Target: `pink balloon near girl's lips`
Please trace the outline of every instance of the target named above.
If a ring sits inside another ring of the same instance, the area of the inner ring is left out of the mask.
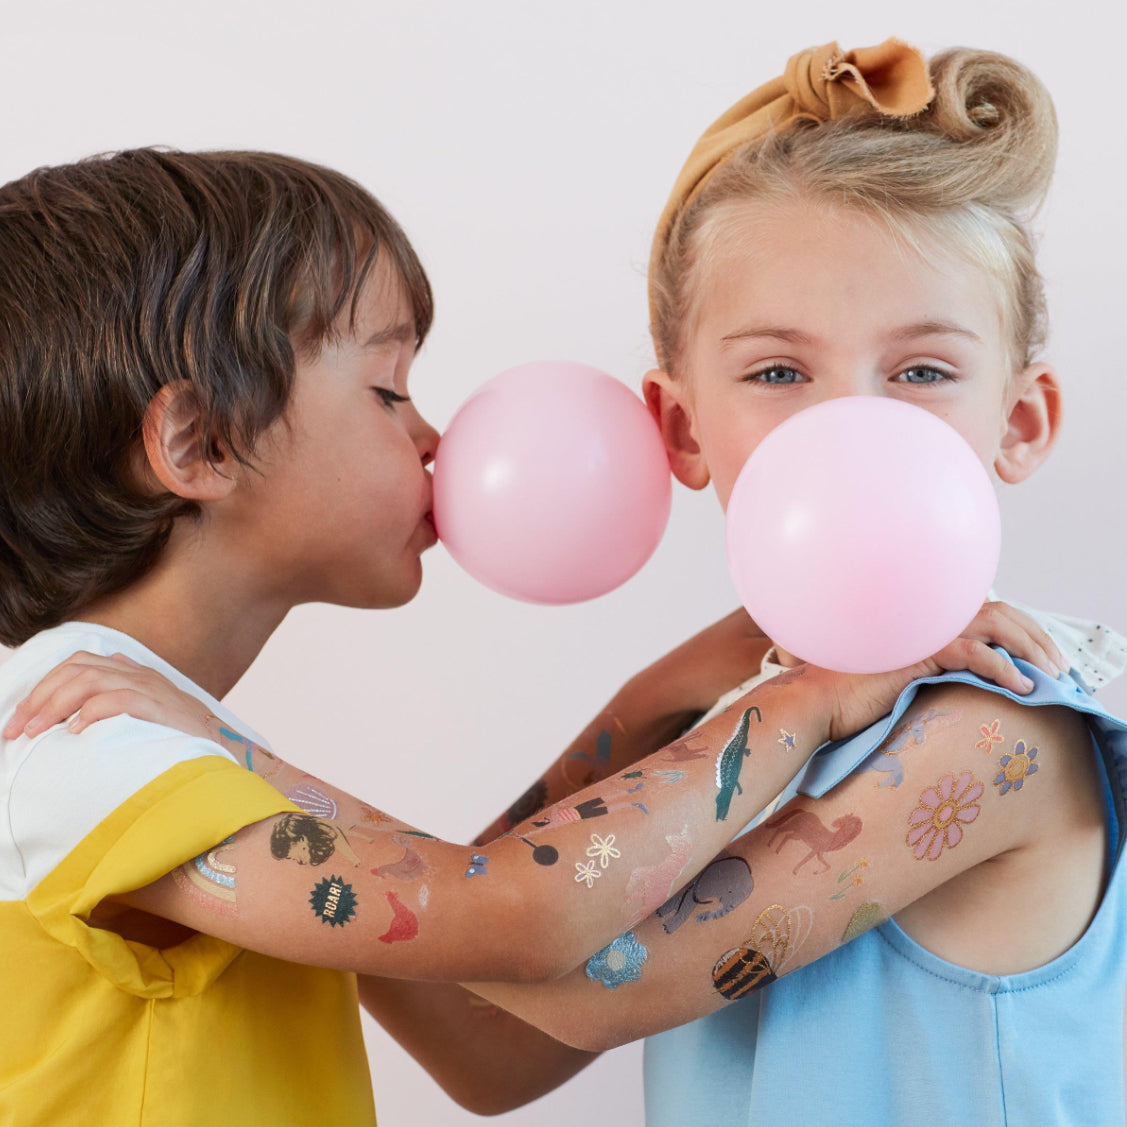
[[[842,672],[871,673],[903,668],[933,655],[958,637],[980,609],[996,574],[1001,542],[999,505],[988,475],[972,448],[952,427],[925,409],[883,396],[849,396],[825,401],[795,414],[769,432],[745,463],[730,496],[726,518],[727,555],[739,599],[770,638],[804,661]]]
[[[459,565],[478,581],[510,597],[541,604],[573,604],[607,593],[631,578],[653,554],[667,526],[671,505],[671,474],[659,429],[642,401],[619,381],[592,367],[570,362],[536,362],[510,369],[484,384],[463,403],[443,435],[435,457],[433,513],[438,536]]]

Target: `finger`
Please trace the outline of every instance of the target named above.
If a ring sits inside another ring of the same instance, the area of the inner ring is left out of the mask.
[[[962,637],[936,655],[936,659],[943,668],[950,670],[965,669],[1023,696],[1033,690],[1034,684],[1007,658],[983,642],[978,640]]]
[[[129,687],[131,683],[119,670],[86,666],[77,670],[66,680],[60,683],[50,697],[43,701],[38,711],[29,718],[22,730],[29,736],[33,736],[61,722],[78,710],[82,705],[94,695]]]
[[[130,668],[124,655],[105,656],[82,651],[77,651],[49,671],[17,706],[1,733],[4,739],[15,739],[24,731],[27,721],[42,711],[45,703],[63,686],[87,669],[116,670],[120,672]],[[56,723],[65,717],[60,716],[55,719]],[[42,725],[38,730],[44,730],[48,725]],[[136,663],[130,663],[136,668]]]
[[[1070,664],[1055,644],[1049,634],[1030,616],[1007,603],[996,601],[985,604],[964,635],[990,643],[1000,644],[1014,657],[1019,657],[1036,665],[1056,680],[1061,671],[1067,671]]]
[[[95,694],[85,701],[68,722],[67,729],[76,734],[97,721],[119,715],[126,714],[140,720],[158,720],[157,710],[153,701],[144,694],[129,688],[122,688]]]

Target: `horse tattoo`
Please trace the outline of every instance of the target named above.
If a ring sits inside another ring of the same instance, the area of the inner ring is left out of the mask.
[[[771,845],[781,836],[781,840],[774,851],[779,854],[783,846],[795,839],[808,846],[809,852],[792,870],[794,874],[811,858],[816,857],[823,865],[822,873],[831,867],[824,857],[824,853],[839,850],[857,837],[862,828],[862,820],[851,814],[836,818],[832,824],[837,830],[832,831],[814,814],[807,810],[795,809],[765,823],[765,827],[776,829],[766,844]]]

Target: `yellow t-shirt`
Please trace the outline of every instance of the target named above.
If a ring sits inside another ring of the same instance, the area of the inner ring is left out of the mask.
[[[0,744],[0,795],[7,825],[0,846],[0,995],[6,1006],[0,1029],[0,1127],[118,1127],[236,1127],[265,1124],[354,1126],[376,1123],[370,1079],[361,1030],[355,975],[278,960],[200,933],[173,947],[158,949],[88,925],[85,918],[105,896],[142,886],[214,846],[243,826],[298,807],[215,744],[128,717],[115,717],[74,736],[62,728]],[[170,667],[134,640],[112,631],[69,623],[44,648],[45,631],[0,669],[0,724],[30,684],[75,649],[126,653],[169,674]],[[219,703],[174,670],[177,683],[207,700],[225,722],[255,738]],[[91,809],[104,814],[90,829],[82,826]],[[65,833],[76,824],[84,830],[74,845]]]

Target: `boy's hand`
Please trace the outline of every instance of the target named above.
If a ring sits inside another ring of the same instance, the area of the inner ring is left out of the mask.
[[[836,740],[856,733],[890,710],[902,689],[918,678],[934,676],[946,671],[967,670],[1021,695],[1031,692],[1033,685],[1010,660],[989,646],[999,644],[1014,658],[1020,658],[1036,666],[1055,680],[1070,664],[1045,631],[1029,616],[1003,602],[986,602],[962,635],[936,654],[908,668],[881,674],[849,674],[825,671],[834,698],[830,739]]]
[[[33,736],[72,716],[67,728],[76,733],[95,721],[123,713],[211,740],[218,739],[218,721],[199,699],[177,688],[162,674],[119,653],[108,657],[78,650],[49,672],[17,707],[2,734],[4,739],[14,739],[22,734]]]

